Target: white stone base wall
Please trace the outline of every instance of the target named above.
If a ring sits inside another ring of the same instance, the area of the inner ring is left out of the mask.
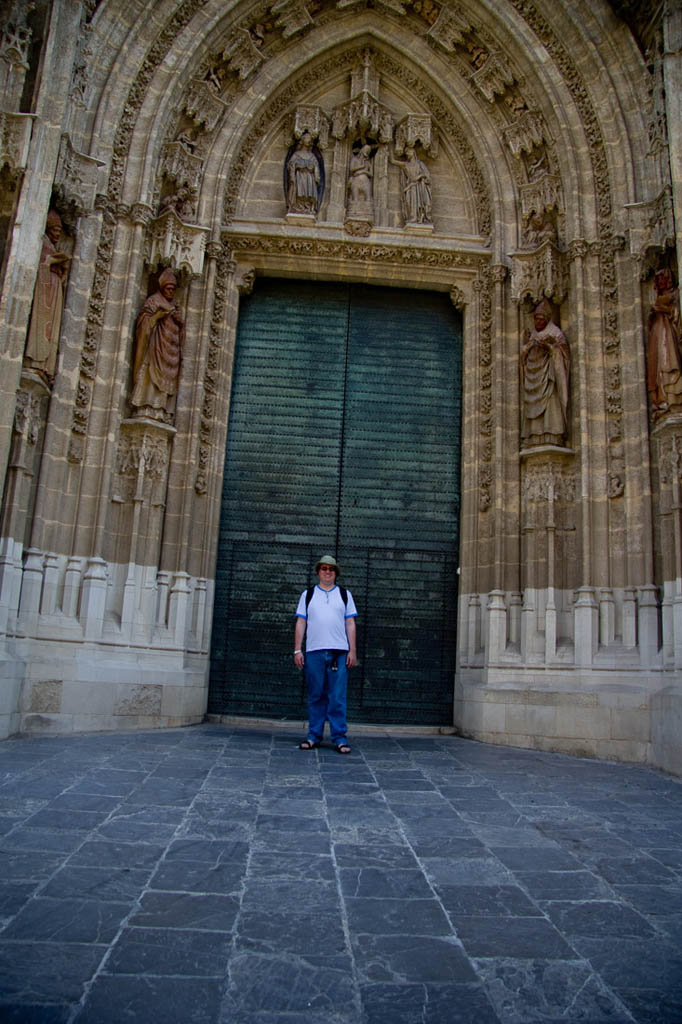
[[[14,545],[0,567],[0,593],[8,595],[4,607],[4,634],[0,639],[0,734],[125,729],[175,726],[201,722],[206,709],[208,686],[208,654],[213,586],[184,572],[171,574],[146,567],[108,564],[101,559],[64,559],[32,549],[23,554]]]
[[[460,597],[459,667],[455,687],[454,723],[461,734],[487,742],[562,752],[574,755],[651,764],[682,776],[682,674],[674,662],[675,637],[667,634],[675,622],[656,601],[652,587],[616,591],[582,588],[574,593],[548,595],[539,591],[523,595],[495,592]]]

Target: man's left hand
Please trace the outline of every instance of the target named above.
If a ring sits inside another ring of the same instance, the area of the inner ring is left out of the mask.
[[[357,665],[357,659],[356,655],[354,651],[349,651],[346,658],[346,666],[351,669]]]

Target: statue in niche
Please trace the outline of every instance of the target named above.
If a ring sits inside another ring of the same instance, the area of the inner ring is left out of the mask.
[[[567,412],[569,391],[570,351],[565,335],[552,319],[552,308],[547,299],[543,299],[534,309],[534,329],[524,331],[524,342],[521,354],[521,367],[523,406],[522,439],[524,447],[545,444],[564,445],[567,432]]]
[[[321,196],[322,176],[320,161],[313,149],[314,141],[310,132],[304,132],[295,151],[290,155],[285,169],[287,208],[288,213],[316,214]]]
[[[372,149],[370,145],[364,143],[359,150],[351,156],[349,165],[348,195],[351,203],[372,203],[372,180],[373,176],[372,155]]]
[[[424,162],[417,157],[415,148],[408,145],[405,149],[405,159],[397,160],[391,157],[391,162],[401,170],[401,207],[405,224],[432,224],[431,216],[432,206],[431,176]]]
[[[680,314],[679,291],[675,286],[671,269],[662,269],[656,273],[654,279],[655,299],[650,309],[648,320],[647,385],[654,419],[660,418],[664,413],[673,410],[682,411],[682,358],[680,350]]]
[[[133,373],[133,387],[130,404],[136,409],[136,414],[169,423],[173,417],[184,341],[185,329],[182,314],[174,300],[177,284],[176,275],[168,267],[160,274],[157,291],[146,300],[136,320],[135,333],[136,342]]]
[[[54,381],[64,297],[64,288],[70,256],[57,249],[62,233],[62,221],[56,210],[51,209],[48,213],[36,283],[24,357],[24,366],[39,374],[50,387]]]

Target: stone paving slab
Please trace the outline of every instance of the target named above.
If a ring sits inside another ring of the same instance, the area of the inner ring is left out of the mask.
[[[451,736],[361,734],[347,758],[326,747],[307,753],[297,750],[298,735],[245,723],[128,734],[9,739],[0,745],[0,1021],[21,1024],[272,1024],[676,1024],[682,1022],[682,782],[649,769],[489,746]]]

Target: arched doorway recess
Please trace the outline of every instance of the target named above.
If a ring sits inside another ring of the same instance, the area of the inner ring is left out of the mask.
[[[461,397],[461,328],[447,295],[346,284],[261,279],[240,313],[225,467],[214,607],[209,712],[299,719],[306,714],[302,679],[291,662],[292,613],[302,588],[315,578],[312,569],[322,551],[336,551],[359,611],[358,634],[359,666],[349,686],[349,712],[355,721],[450,725],[455,661]]]
[[[274,9],[204,0],[154,5],[103,0],[82,9],[83,47],[72,84],[51,68],[64,116],[60,128],[38,129],[21,209],[59,208],[72,251],[57,376],[44,392],[22,372],[21,353],[40,238],[10,251],[6,281],[18,297],[11,309],[8,396],[21,414],[3,449],[8,475],[3,523],[0,628],[8,638],[13,720],[28,729],[47,705],[55,728],[72,721],[85,684],[89,707],[82,724],[194,721],[205,709],[222,473],[240,298],[260,276],[353,282],[447,292],[463,315],[461,567],[454,721],[463,731],[488,739],[647,759],[666,731],[650,731],[655,701],[681,668],[675,580],[681,577],[669,469],[678,444],[674,417],[649,422],[642,347],[654,270],[674,267],[673,188],[666,148],[662,50],[648,61],[609,3],[485,3],[279,4]],[[137,415],[129,404],[134,318],[165,265],[175,269],[187,336],[176,410],[161,427]],[[524,400],[518,367],[533,308],[544,296],[571,352],[565,419],[546,444],[528,442],[521,428]],[[107,694],[87,683],[114,650],[117,660]],[[54,53],[75,27],[54,8]],[[577,710],[586,692],[596,709],[587,729]],[[58,687],[41,686],[56,658]],[[643,695],[633,719],[629,686]]]

